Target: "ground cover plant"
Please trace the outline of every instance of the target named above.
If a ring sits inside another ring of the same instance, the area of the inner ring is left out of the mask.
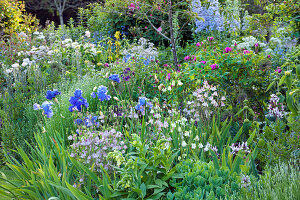
[[[5,19],[1,31],[4,36],[0,42],[0,140],[1,144],[0,199],[78,199],[82,200],[109,199],[299,199],[299,168],[300,148],[299,117],[300,71],[299,22],[299,2],[294,0],[265,2],[254,5],[264,10],[263,14],[255,13],[238,0],[178,1],[174,0],[138,1],[126,1],[110,0],[79,9],[77,20],[71,19],[68,23],[57,26],[52,22],[43,27],[38,27],[34,18],[24,12],[23,4],[4,1],[0,3],[5,12],[0,18]],[[20,18],[14,18],[8,13],[19,14]]]

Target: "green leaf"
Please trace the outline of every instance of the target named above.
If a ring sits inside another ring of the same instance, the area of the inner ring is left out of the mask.
[[[284,83],[286,76],[285,74],[284,76],[282,76],[278,84],[278,86],[280,86]]]
[[[219,168],[219,164],[218,159],[216,153],[212,150],[210,148],[210,152],[212,156],[214,166],[217,171]]]
[[[275,83],[275,81],[271,82],[266,91],[266,92],[270,90],[271,88]]]
[[[93,198],[91,197],[89,197],[86,195],[81,191],[76,188],[75,188],[68,183],[66,181],[65,184],[66,184],[68,188],[77,199],[84,200],[93,200]]]
[[[146,195],[146,186],[143,182],[140,186],[140,188],[142,193],[142,197],[143,199]]]
[[[242,159],[240,155],[237,155],[234,160],[233,165],[231,170],[232,174],[234,172],[239,173],[240,169],[240,165],[242,161]]]

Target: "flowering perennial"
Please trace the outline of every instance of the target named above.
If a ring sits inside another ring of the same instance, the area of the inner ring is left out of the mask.
[[[72,112],[73,112],[73,110],[81,111],[82,107],[82,105],[86,107],[86,109],[89,105],[86,99],[82,97],[82,90],[78,89],[76,89],[74,93],[74,96],[71,96],[69,100],[70,104],[71,104],[73,105],[69,107],[69,111]]]

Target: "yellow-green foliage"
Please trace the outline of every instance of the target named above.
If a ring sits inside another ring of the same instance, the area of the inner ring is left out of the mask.
[[[36,30],[38,24],[38,20],[30,14],[28,14],[24,13],[25,9],[25,5],[24,2],[20,2],[16,0],[0,0],[0,33],[8,34],[8,35],[15,32],[19,32],[23,31],[29,33]]]

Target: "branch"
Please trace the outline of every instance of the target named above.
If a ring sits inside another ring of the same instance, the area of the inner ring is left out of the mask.
[[[190,21],[191,20],[187,20],[181,27],[179,31],[177,32],[180,33],[183,29]],[[179,34],[178,34],[175,39],[175,41],[177,41]]]
[[[159,33],[158,34],[162,36],[169,41],[171,41],[171,39],[159,31],[158,30],[152,23],[147,16],[146,14],[145,16],[147,20],[154,30],[157,30],[155,31]]]

